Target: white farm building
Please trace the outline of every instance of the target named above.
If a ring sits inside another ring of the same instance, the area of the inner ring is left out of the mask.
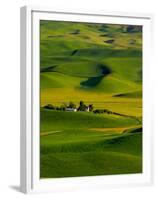
[[[78,110],[75,108],[66,108],[66,111],[70,111],[75,112]]]

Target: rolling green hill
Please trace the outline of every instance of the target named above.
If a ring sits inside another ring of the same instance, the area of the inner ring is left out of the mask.
[[[141,172],[142,163],[141,154],[142,154],[141,141],[142,134],[138,128],[130,133],[130,127],[134,127],[137,123],[134,119],[119,117],[104,115],[100,116],[90,113],[85,113],[81,112],[79,113],[67,112],[53,111],[42,109],[41,113],[42,117],[41,119],[42,123],[41,132],[41,177],[59,177],[93,175],[131,173],[137,173]],[[110,126],[111,130],[108,129]]]
[[[142,26],[127,25],[86,23],[63,22],[40,20],[40,104],[41,108],[40,115],[40,174],[42,178],[65,177],[80,176],[137,173],[142,173]],[[65,105],[71,101],[78,107],[81,100],[85,102],[86,105],[93,104],[94,109],[107,109],[116,114],[96,114],[92,112],[72,112],[46,109],[42,108],[48,104],[58,107]]]

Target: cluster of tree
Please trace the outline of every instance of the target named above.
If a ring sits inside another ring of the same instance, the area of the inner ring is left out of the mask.
[[[51,104],[48,104],[43,107],[43,108],[48,109],[55,110],[64,111],[67,109],[65,108],[70,108],[77,109],[77,111],[88,111],[92,112],[96,114],[101,114],[105,113],[110,114],[119,114],[106,109],[95,109],[94,111],[94,107],[93,104],[91,104],[87,106],[84,102],[85,101],[80,101],[78,108],[77,107],[75,103],[71,102],[67,103],[69,104],[64,104],[60,106],[55,106]]]
[[[92,112],[96,114],[101,114],[105,113],[109,114],[113,114],[113,112],[106,109],[97,109]]]
[[[46,105],[42,108],[53,110],[60,110],[65,111],[66,109],[67,108],[63,105],[59,106],[55,106],[51,104],[48,104]]]
[[[70,104],[64,104],[60,106],[55,106],[51,104],[48,104],[43,107],[43,108],[47,109],[56,110],[60,110],[65,111],[67,107],[68,108],[72,108],[75,109],[76,107],[77,111],[88,111],[86,110],[91,111],[93,111],[94,107],[93,108],[93,104],[88,105],[88,106],[82,101],[80,101],[78,109],[75,103],[71,102],[68,103]]]
[[[87,111],[85,110],[93,111],[94,107],[93,108],[93,104],[88,105],[88,106],[82,101],[80,101],[79,106],[77,109],[79,111]]]
[[[77,106],[72,102],[69,102],[68,106],[67,104],[64,104],[66,108],[74,108],[74,110]]]

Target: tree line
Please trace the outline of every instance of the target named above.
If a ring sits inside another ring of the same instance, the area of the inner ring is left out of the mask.
[[[101,114],[105,113],[110,114],[115,114],[115,113],[107,109],[94,109],[94,108],[93,104],[86,105],[84,102],[84,101],[81,100],[79,103],[79,106],[78,106],[74,103],[71,101],[67,104],[65,103],[60,106],[57,106],[50,104],[45,105],[43,108],[53,110],[62,111],[66,111],[67,108],[76,109],[76,111],[87,111],[92,112],[96,114]]]
[[[78,111],[84,111],[88,110],[88,111],[92,112],[94,108],[93,105],[93,104],[86,105],[84,102],[85,101],[80,101],[79,104],[78,108],[77,105],[71,101],[67,104],[65,104],[65,103],[60,106],[57,106],[50,104],[45,105],[43,108],[48,109],[54,110],[58,110],[65,111],[67,107],[68,108],[76,109]]]

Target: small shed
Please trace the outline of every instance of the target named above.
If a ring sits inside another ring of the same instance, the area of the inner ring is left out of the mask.
[[[76,112],[78,110],[75,108],[66,108],[66,111]]]

